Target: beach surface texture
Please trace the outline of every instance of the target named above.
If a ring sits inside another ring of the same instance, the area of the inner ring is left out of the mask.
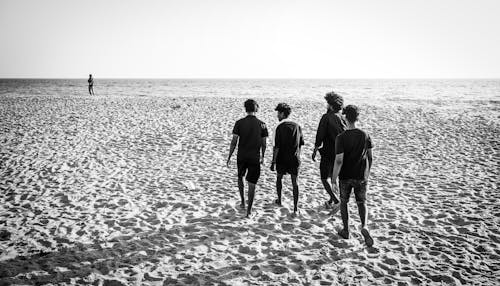
[[[234,122],[245,116],[243,101],[253,95],[215,96],[148,96],[147,91],[132,95],[102,95],[97,81],[95,97],[84,95],[15,93],[6,91],[0,96],[0,285],[72,285],[318,285],[375,284],[500,285],[500,193],[498,189],[500,154],[500,101],[492,99],[476,100],[397,98],[372,100],[345,94],[345,104],[358,104],[361,109],[359,126],[372,137],[374,159],[368,194],[368,226],[375,241],[374,247],[366,247],[359,231],[359,219],[354,198],[349,202],[351,238],[345,240],[336,235],[342,224],[339,213],[332,214],[324,205],[328,197],[320,182],[319,163],[311,160],[317,123],[327,108],[321,94],[314,98],[262,96],[256,99],[260,106],[258,117],[266,123],[270,133],[266,157],[257,188],[254,204],[255,217],[248,219],[239,207],[235,154],[228,169],[225,165]],[[301,125],[305,136],[299,180],[299,216],[292,216],[293,201],[289,175],[283,179],[283,206],[275,206],[275,173],[270,171],[273,132],[278,123],[274,108],[280,101],[292,105],[291,119]]]

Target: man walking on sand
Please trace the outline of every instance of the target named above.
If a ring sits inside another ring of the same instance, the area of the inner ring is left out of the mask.
[[[300,156],[301,146],[304,145],[304,141],[301,128],[297,123],[287,120],[291,112],[291,107],[285,103],[279,103],[275,109],[277,112],[277,117],[280,122],[276,128],[275,135],[275,139],[273,153],[273,158],[271,166],[271,171],[274,171],[276,166],[277,177],[276,181],[277,199],[275,203],[281,206],[282,179],[285,174],[290,173],[293,187],[294,213],[294,216],[297,215],[297,208],[299,193],[297,180],[300,163]]]
[[[349,239],[348,210],[348,200],[353,189],[361,222],[361,234],[363,235],[366,245],[370,247],[373,245],[373,240],[366,226],[367,220],[366,195],[368,180],[372,163],[372,144],[370,136],[361,129],[356,128],[355,122],[358,120],[359,112],[359,108],[353,105],[347,105],[343,112],[347,120],[347,130],[337,136],[335,146],[336,154],[332,180],[339,178],[341,205],[341,215],[344,228],[337,233],[344,239]]]
[[[244,104],[247,116],[235,122],[233,130],[233,137],[230,146],[229,153],[226,164],[229,168],[229,163],[237,144],[238,146],[237,159],[238,181],[238,185],[241,201],[240,207],[245,208],[243,175],[244,177],[246,173],[246,178],[248,185],[248,203],[246,216],[249,217],[252,215],[252,206],[255,193],[256,184],[260,176],[260,163],[262,165],[266,149],[266,139],[268,136],[268,131],[265,123],[256,118],[256,113],[259,107],[256,101],[252,99],[247,99]]]
[[[319,124],[316,135],[315,147],[312,156],[312,160],[315,161],[315,160],[318,149],[321,155],[320,170],[321,181],[325,189],[330,196],[329,200],[325,203],[327,208],[333,208],[333,212],[338,212],[340,205],[339,201],[331,189],[336,185],[336,181],[332,179],[332,185],[327,181],[333,171],[335,155],[335,140],[338,134],[339,134],[345,130],[345,123],[340,113],[343,105],[343,98],[334,92],[329,92],[324,97],[328,104],[327,112],[322,117]]]

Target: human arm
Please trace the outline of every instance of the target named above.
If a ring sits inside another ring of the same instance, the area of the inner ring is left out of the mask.
[[[342,165],[343,165],[344,151],[342,140],[341,136],[337,136],[336,140],[335,141],[335,146],[336,154],[334,162],[334,166],[332,174],[332,185],[334,186],[338,186],[335,183],[340,172]]]
[[[341,153],[336,155],[334,165],[332,176],[332,185],[336,186],[335,182],[340,172],[341,168],[343,164],[344,153]]]
[[[274,143],[272,160],[271,165],[271,171],[274,171],[275,169],[276,161],[278,156],[281,138],[280,126],[278,126],[275,131],[274,138]]]
[[[367,181],[371,172],[371,168],[373,159],[372,154],[372,150],[370,147],[368,150],[367,148],[367,154],[368,164],[367,175],[366,173],[365,178]]]
[[[270,169],[272,170],[270,171],[274,171],[275,169],[276,160],[278,155],[279,149],[279,148],[275,146],[273,149],[273,156]]]
[[[321,118],[321,119],[317,130],[315,143],[315,147],[313,151],[312,158],[312,159],[314,162],[317,154],[317,152],[318,150],[322,144],[327,132],[327,126],[328,124],[326,114]]]
[[[269,134],[268,131],[267,126],[264,124],[266,123],[261,122],[261,153],[260,164],[262,164],[264,163],[265,153],[267,145],[267,138]]]
[[[263,164],[264,162],[266,148],[267,142],[267,137],[262,137],[261,150],[261,154],[260,163]]]
[[[234,134],[233,135],[230,145],[229,154],[227,158],[226,166],[229,167],[229,163],[232,155],[233,154],[237,144],[239,137],[238,135]]]
[[[372,150],[373,146],[372,141],[370,136],[368,134],[366,142],[366,152],[368,164],[368,168],[365,169],[365,180],[368,180],[369,176],[371,172],[372,162],[373,161]]]

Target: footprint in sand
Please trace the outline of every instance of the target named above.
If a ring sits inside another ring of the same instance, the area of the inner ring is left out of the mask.
[[[295,227],[295,225],[287,223],[282,223],[282,226],[281,226],[284,231],[292,231]]]
[[[299,226],[304,229],[310,229],[312,226],[312,224],[308,222],[304,221],[299,225]]]
[[[255,265],[251,267],[250,271],[250,275],[254,277],[257,277],[261,275],[262,273],[262,272],[259,266]]]
[[[289,272],[289,269],[283,266],[279,265],[270,265],[270,271],[275,274],[283,274]]]

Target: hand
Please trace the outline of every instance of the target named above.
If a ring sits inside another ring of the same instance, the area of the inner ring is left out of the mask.
[[[228,157],[226,164],[226,165],[229,169],[230,165],[229,167],[230,160],[230,157]]]
[[[312,159],[315,163],[316,162],[315,157],[316,159],[317,149],[314,149],[313,153],[312,154]]]
[[[332,188],[336,191],[338,192],[339,191],[337,182],[336,182],[337,180],[332,177],[331,182]]]
[[[276,163],[272,162],[270,168],[271,171],[275,171],[275,164]]]
[[[263,165],[264,165],[264,159],[263,155],[260,159],[260,164]]]

